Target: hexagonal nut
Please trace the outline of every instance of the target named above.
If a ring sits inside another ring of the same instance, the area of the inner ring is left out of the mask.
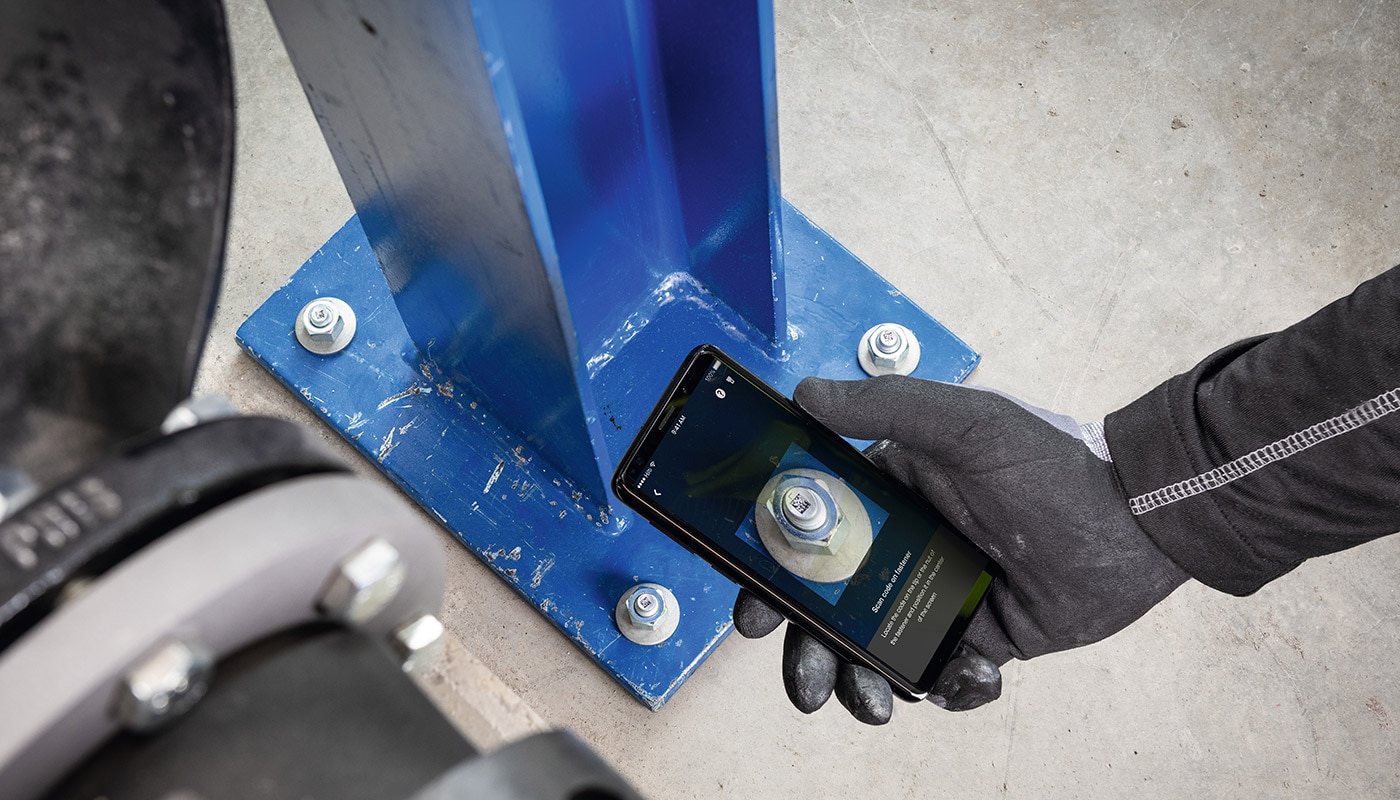
[[[834,555],[839,548],[839,544],[836,540],[835,535],[840,526],[835,526],[824,536],[818,539],[804,539],[796,537],[784,530],[783,534],[789,545],[796,551],[806,553],[826,555]]]
[[[166,643],[148,654],[131,667],[118,684],[112,707],[112,715],[121,724],[132,731],[149,731],[161,726],[192,708],[206,694],[213,669],[213,655],[200,646],[176,640]]]
[[[345,324],[345,319],[334,305],[323,300],[318,300],[308,304],[302,311],[301,321],[309,337],[317,341],[330,341],[344,332]]]
[[[873,332],[868,341],[868,347],[871,361],[878,366],[893,369],[898,367],[902,359],[906,357],[910,349],[907,338],[898,326],[890,325],[881,325]]]
[[[846,538],[848,526],[842,524],[843,516],[840,508],[833,505],[826,510],[826,515],[830,521],[825,526],[825,532],[818,537],[799,533],[792,528],[799,528],[789,519],[779,519],[778,527],[789,546],[798,552],[823,555],[835,555]],[[781,505],[794,486],[801,485],[801,481],[780,484],[769,503],[768,511],[776,519],[785,514]],[[825,481],[813,478],[812,482],[824,492],[828,498],[834,496],[831,488]],[[818,495],[818,503],[822,501]]]
[[[799,552],[820,555],[836,555],[846,540],[850,527],[839,517],[837,523],[823,536],[817,539],[803,539],[795,536],[783,529],[783,535],[789,545],[795,550]]]
[[[648,587],[640,587],[628,597],[626,605],[631,623],[639,628],[654,630],[660,627],[666,608],[664,599],[660,593]]]
[[[641,583],[631,588],[620,597],[614,609],[614,618],[619,630],[625,638],[636,644],[647,646],[658,645],[668,640],[677,630],[680,619],[680,604],[670,589],[655,583]],[[642,619],[637,619],[638,612],[632,601],[640,592],[655,594],[656,613],[649,616],[644,608],[641,612]]]
[[[328,580],[319,597],[316,607],[328,616],[356,625],[364,625],[382,612],[397,595],[405,580],[405,567],[397,549],[383,539],[374,539],[343,559]]]
[[[444,645],[445,627],[433,614],[423,614],[396,628],[391,639],[391,644],[400,658],[405,672],[415,672],[435,662],[439,657]]]
[[[296,338],[303,347],[316,354],[329,355],[344,349],[354,337],[356,326],[355,312],[344,301],[334,297],[321,297],[308,302],[298,314],[294,325]]]
[[[906,375],[912,374],[919,364],[921,353],[919,342],[913,331],[897,323],[888,322],[875,325],[866,331],[861,338],[857,351],[858,362],[865,372],[873,376],[880,376],[893,374]]]

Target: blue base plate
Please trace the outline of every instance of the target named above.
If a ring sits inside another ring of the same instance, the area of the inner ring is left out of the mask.
[[[614,501],[612,519],[596,519],[556,472],[413,346],[357,217],[351,219],[238,329],[239,344],[446,527],[641,702],[658,710],[729,632],[736,586]],[[787,394],[806,375],[851,379],[865,377],[855,359],[860,336],[878,322],[897,322],[915,331],[923,350],[916,376],[959,382],[977,365],[978,355],[790,205],[783,202],[788,337],[779,354],[748,337],[729,311],[699,289],[671,286],[634,314],[620,343],[588,365],[608,451],[620,457],[685,355],[702,342],[717,344],[765,380]],[[667,585],[679,600],[682,620],[673,638],[658,646],[638,646],[621,637],[612,617],[618,597],[643,580]],[[348,349],[326,358],[304,350],[295,339],[292,325],[301,307],[318,296],[341,297],[356,311],[358,329]]]

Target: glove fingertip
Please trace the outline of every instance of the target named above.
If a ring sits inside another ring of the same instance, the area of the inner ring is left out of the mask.
[[[881,676],[870,670],[856,665],[846,665],[839,671],[835,693],[838,700],[856,720],[868,725],[885,725],[891,720],[893,709],[893,694],[890,686]]]
[[[845,382],[821,378],[813,376],[802,379],[793,391],[793,399],[800,407],[818,417],[822,417],[824,411],[831,407],[844,393],[842,389]]]
[[[822,645],[795,626],[789,624],[784,642],[783,673],[784,686],[791,703],[804,714],[811,714],[823,706],[832,694],[836,684],[839,663],[837,657]]]
[[[774,631],[784,619],[783,616],[750,592],[741,588],[733,606],[732,616],[736,631],[745,638],[754,639],[765,637]]]
[[[940,675],[928,699],[936,705],[950,711],[965,711],[974,709],[998,699],[1002,692],[1002,677],[999,667],[993,662],[970,648],[960,647],[958,653]]]

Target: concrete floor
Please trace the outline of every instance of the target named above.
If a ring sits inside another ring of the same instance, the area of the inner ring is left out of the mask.
[[[974,380],[1088,420],[1101,417],[1226,342],[1286,325],[1400,260],[1400,7],[1392,0],[1167,0],[1149,4],[1054,0],[1013,4],[958,0],[777,0],[777,24],[784,195],[984,354]],[[1392,538],[1307,565],[1248,599],[1233,599],[1189,583],[1132,628],[1096,646],[1006,667],[1004,699],[975,713],[952,715],[928,706],[900,707],[887,728],[862,728],[834,704],[807,718],[788,707],[779,679],[780,642],[729,640],[659,714],[646,711],[444,533],[451,582],[442,617],[456,638],[549,724],[574,729],[650,797],[1121,797],[1400,797],[1400,539]],[[237,183],[224,294],[198,388],[227,393],[244,411],[290,418],[332,435],[233,345],[233,329],[353,212],[265,9],[255,0],[230,0],[239,108]]]

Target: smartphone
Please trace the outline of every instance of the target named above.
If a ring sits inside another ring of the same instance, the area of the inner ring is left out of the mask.
[[[662,531],[847,659],[875,670],[906,700],[923,699],[936,681],[993,581],[994,563],[966,539],[925,499],[884,474],[860,451],[712,345],[702,345],[687,358],[622,459],[611,484],[617,497]]]

